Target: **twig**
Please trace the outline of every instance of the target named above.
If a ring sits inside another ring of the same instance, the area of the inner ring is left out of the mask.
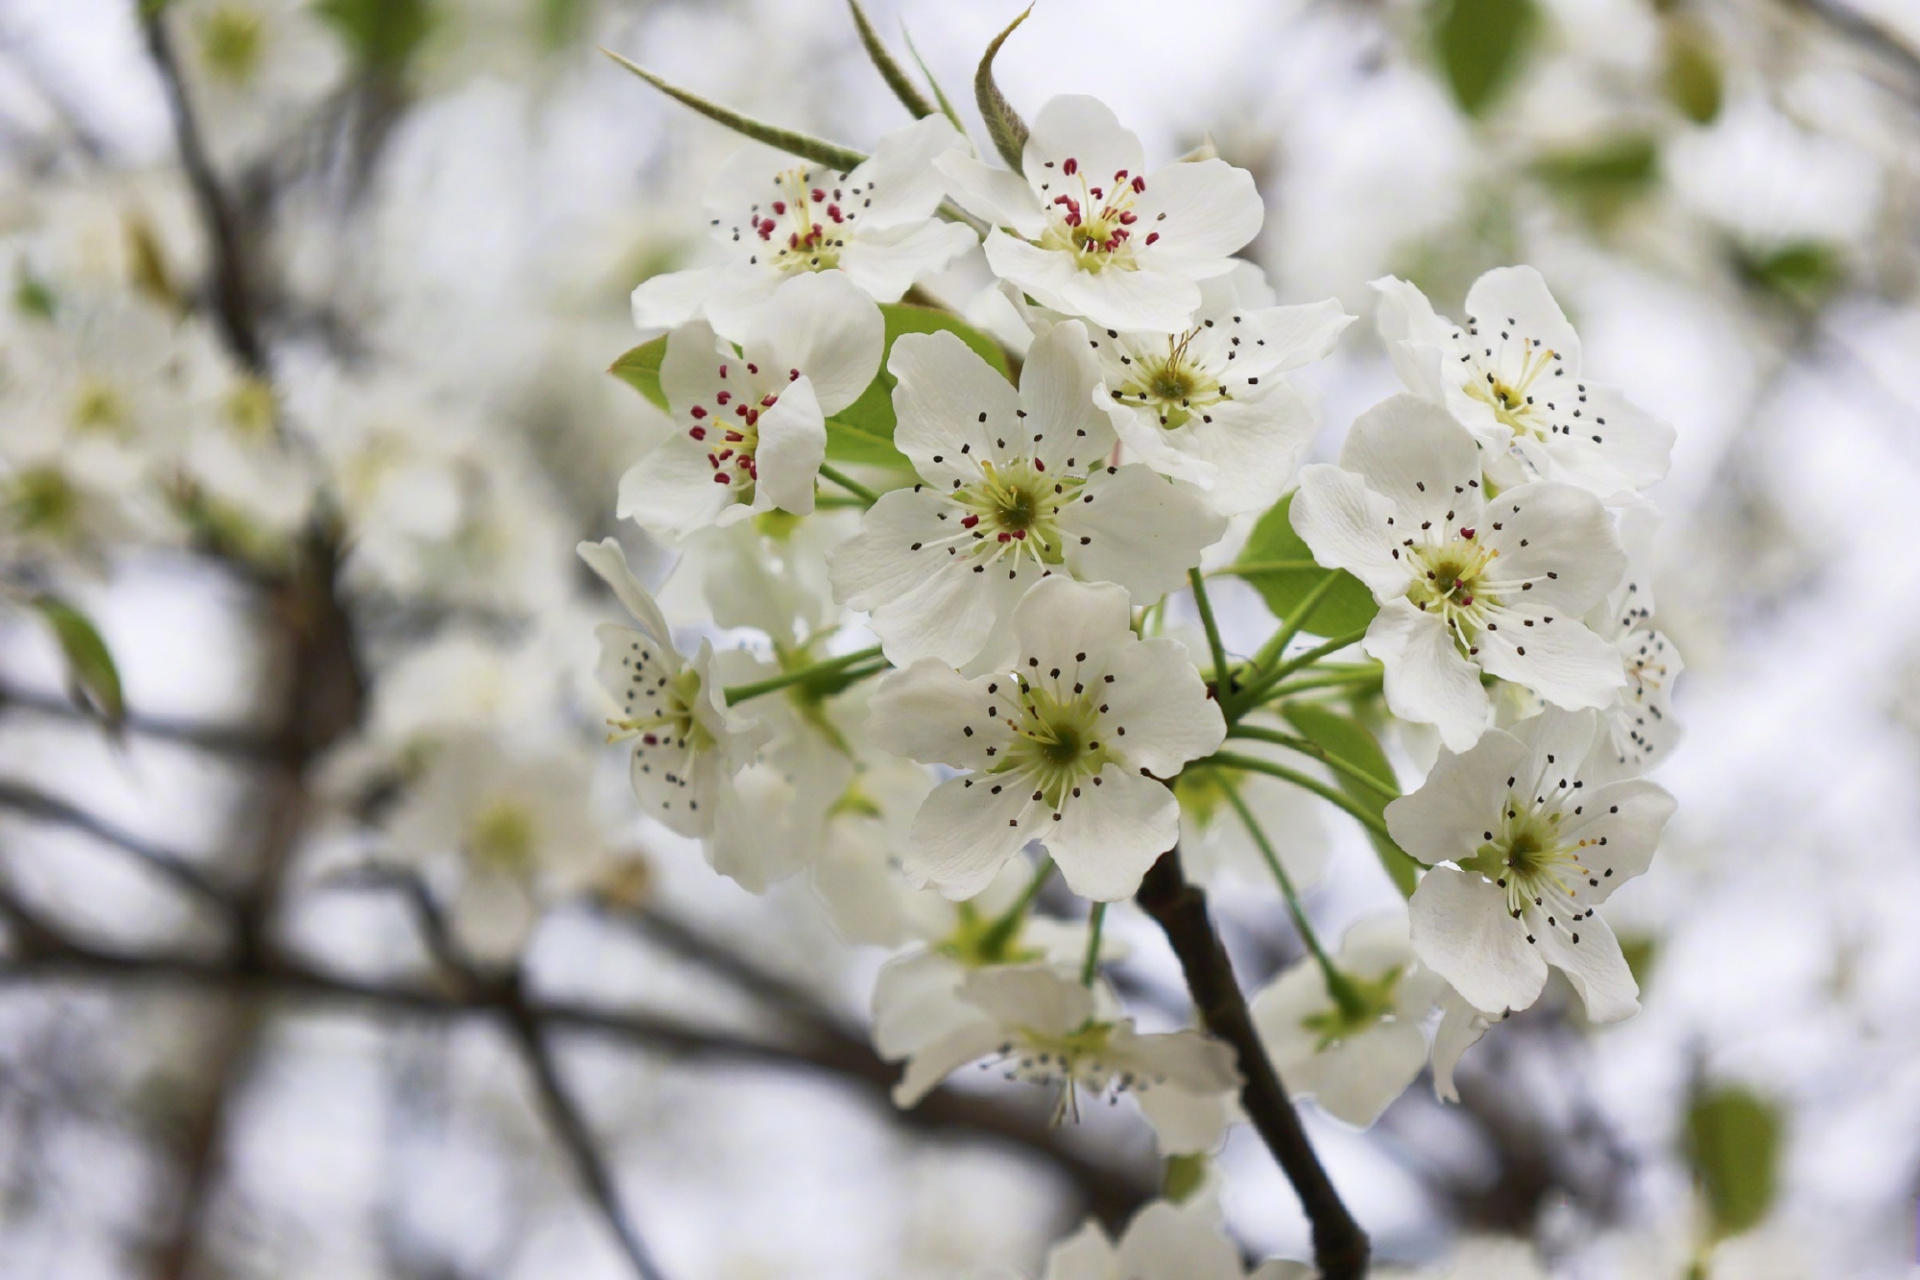
[[[1177,848],[1160,857],[1145,877],[1135,900],[1160,925],[1180,962],[1192,998],[1207,1030],[1233,1047],[1243,1080],[1241,1102],[1250,1120],[1292,1184],[1311,1224],[1316,1264],[1325,1280],[1359,1280],[1366,1275],[1370,1248],[1368,1238],[1342,1201],[1308,1139],[1298,1115],[1253,1026],[1246,1003],[1209,914],[1203,891],[1184,880]]]
[[[1907,79],[1905,93],[1910,102],[1920,105],[1920,54],[1888,25],[1840,0],[1787,0],[1788,5],[1814,17],[1835,32],[1896,67]]]
[[[286,747],[282,736],[243,726],[231,726],[142,715],[130,711],[118,726],[123,732],[139,737],[178,743],[211,753],[251,760],[268,760],[278,757]],[[67,699],[0,683],[0,710],[18,709],[58,719],[96,722]]]
[[[0,779],[0,807],[39,821],[71,827],[128,854],[192,896],[228,914],[234,910],[233,899],[186,856],[152,844],[63,799],[17,781]]]

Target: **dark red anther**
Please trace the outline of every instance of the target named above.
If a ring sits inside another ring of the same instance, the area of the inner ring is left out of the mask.
[[[1027,535],[1027,531],[1023,529],[1014,531],[1012,535],[1014,539],[1024,541]]]
[[[1077,173],[1079,168],[1077,159],[1070,157],[1062,163],[1062,170],[1064,174],[1071,176]]]
[[[1033,464],[1036,471],[1044,472],[1045,468],[1044,461],[1036,457]]]
[[[827,211],[829,218],[837,224],[844,222],[844,217],[840,208],[837,204],[830,204]]]
[[[724,435],[723,439],[729,443],[738,443],[744,441],[744,434],[734,430],[729,430]]]
[[[775,214],[785,215],[787,209],[787,204],[783,201],[775,201],[771,206]]]
[[[1090,188],[1090,194],[1093,199],[1098,200],[1103,199],[1104,197],[1102,188],[1096,187]]]
[[[789,382],[796,381],[801,376],[800,371],[796,368],[790,369]]]
[[[1158,232],[1152,232],[1146,237],[1145,244],[1150,246],[1157,241],[1160,237]]]
[[[729,366],[723,363],[718,369],[718,375],[721,379],[725,379],[728,375]]]
[[[824,191],[816,188],[810,191],[811,199],[815,201],[824,201],[826,198]]]
[[[1124,225],[1130,225],[1137,221],[1137,215],[1131,211],[1124,211],[1119,216],[1119,221]]]
[[[1113,180],[1117,183],[1125,182],[1128,177],[1128,172],[1125,168],[1115,172]]]
[[[654,746],[658,745],[659,740],[656,734],[649,733],[642,736],[642,742],[648,746]]]
[[[1474,539],[1477,529],[1469,527],[1462,527],[1460,530],[1460,536],[1464,539]]]
[[[717,403],[724,406],[729,403],[732,397],[732,393],[728,390],[723,389],[716,394],[716,399]]]
[[[716,472],[713,478],[716,483],[725,485],[731,483],[731,477],[724,472]]]
[[[789,240],[789,248],[796,249],[799,247],[799,237],[797,233],[790,233]]]
[[[704,427],[696,426],[690,429],[689,434],[696,441],[704,440],[706,436],[706,431]]]
[[[696,419],[706,418],[708,412],[703,406],[695,405],[690,409],[690,416]]]
[[[1006,543],[1011,540],[1012,535],[1005,531],[1001,531],[996,535],[998,543]]]
[[[1136,193],[1144,192],[1146,185],[1145,180],[1143,176],[1135,176],[1132,180],[1130,185]]]
[[[762,407],[773,407],[777,402],[777,396],[772,394],[764,395],[760,403]]]
[[[746,367],[749,374],[757,374],[759,371],[756,364],[749,362]]]
[[[960,522],[963,528],[970,529],[974,528],[980,521],[980,516],[976,515],[969,515]]]

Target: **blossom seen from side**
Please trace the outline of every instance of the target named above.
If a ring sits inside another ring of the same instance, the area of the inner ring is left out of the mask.
[[[1226,1234],[1215,1191],[1207,1187],[1181,1202],[1160,1199],[1145,1206],[1132,1218],[1117,1241],[1111,1240],[1097,1222],[1089,1220],[1081,1229],[1049,1250],[1042,1280],[1309,1280],[1314,1269],[1293,1260],[1271,1259],[1249,1272],[1241,1260],[1240,1250]]]

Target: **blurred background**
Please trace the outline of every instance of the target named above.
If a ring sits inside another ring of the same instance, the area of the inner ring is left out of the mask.
[[[632,343],[627,292],[698,246],[703,186],[735,141],[611,64],[599,44],[740,110],[860,147],[905,120],[832,0],[4,0],[0,8],[0,811],[0,1277],[616,1277],[636,1274],[607,1209],[616,1202],[672,1280],[1036,1276],[1044,1247],[1090,1212],[1117,1223],[1157,1184],[1147,1136],[1123,1114],[1056,1131],[1033,1096],[969,1084],[897,1114],[863,1026],[882,946],[844,942],[803,876],[752,897],[633,811],[618,753],[600,749],[591,626],[611,614],[571,551],[613,531],[614,480],[660,427],[657,412],[603,371]],[[1308,1124],[1385,1262],[1436,1268],[1480,1236],[1526,1240],[1550,1274],[1583,1277],[1863,1278],[1912,1275],[1920,1153],[1920,447],[1920,4],[1893,0],[1044,0],[997,60],[1000,86],[1025,113],[1062,91],[1101,95],[1163,160],[1204,140],[1259,178],[1270,212],[1253,254],[1289,303],[1336,296],[1363,320],[1307,379],[1323,394],[1327,455],[1357,412],[1395,387],[1371,325],[1370,279],[1401,273],[1454,313],[1478,272],[1511,261],[1539,266],[1581,331],[1587,367],[1678,427],[1655,553],[1660,622],[1687,658],[1677,697],[1686,735],[1658,775],[1682,803],[1656,867],[1609,904],[1645,990],[1639,1017],[1593,1030],[1557,988],[1466,1055],[1459,1105],[1439,1105],[1424,1078],[1366,1134],[1308,1110]],[[512,902],[496,912],[527,952],[509,978],[434,966],[435,910],[419,879],[368,871],[425,804],[422,744],[457,740],[491,759],[553,761],[600,854],[532,925]],[[870,0],[876,27],[901,50],[901,27],[969,120],[972,68],[1011,6]],[[1242,1132],[1220,1158],[1230,1228],[1251,1250],[1305,1256],[1305,1225],[1265,1152]],[[1333,932],[1390,893],[1357,827],[1327,816],[1333,870],[1310,904]],[[1276,898],[1252,892],[1219,904],[1250,987],[1300,953]],[[1116,911],[1128,994],[1165,1025],[1184,1018],[1178,971],[1149,924]],[[1255,594],[1221,587],[1228,638],[1256,648],[1268,622]],[[927,286],[958,308],[984,279],[976,260]],[[656,584],[672,557],[628,528],[621,535]],[[1404,778],[1431,744],[1396,743]]]

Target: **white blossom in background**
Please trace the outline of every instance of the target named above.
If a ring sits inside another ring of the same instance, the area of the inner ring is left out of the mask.
[[[1180,809],[1165,779],[1224,740],[1225,722],[1184,651],[1174,640],[1139,640],[1130,628],[1126,593],[1111,584],[1091,586],[1054,576],[1035,585],[1013,610],[1017,658],[1011,669],[967,679],[938,659],[925,658],[884,678],[870,703],[872,739],[896,755],[966,771],[934,788],[914,822],[904,865],[909,877],[960,899],[976,893],[1030,840],[1043,840],[1073,892],[1103,902],[1131,896],[1150,865],[1176,842]]]
[[[492,734],[466,732],[436,747],[424,775],[412,786],[387,825],[384,857],[421,868],[429,884],[443,889],[448,899],[444,913],[452,939],[466,958],[498,967],[516,959],[546,906],[585,888],[600,865],[605,847],[590,806],[591,759],[572,746],[535,753],[516,752]]]
[[[1593,913],[1620,884],[1646,870],[1676,802],[1662,787],[1646,779],[1620,779],[1597,713],[1551,709],[1508,730],[1490,730],[1465,754],[1443,753],[1420,789],[1387,805],[1385,817],[1392,836],[1413,857],[1431,865],[1411,900],[1412,937],[1419,960],[1445,978],[1475,1010],[1500,1011],[1526,1009],[1537,998],[1551,965],[1564,971],[1595,1022],[1619,1021],[1637,1010],[1637,986],[1611,929]]]
[[[1173,785],[1181,809],[1180,842],[1182,869],[1189,880],[1238,899],[1250,893],[1269,898],[1277,889],[1274,875],[1255,841],[1233,807],[1222,784],[1228,782],[1264,832],[1272,837],[1276,852],[1294,887],[1303,893],[1319,885],[1327,874],[1330,849],[1322,807],[1312,795],[1269,774],[1211,765],[1204,769],[1185,769]],[[1254,757],[1266,754],[1260,743],[1236,742],[1236,752]]]
[[[198,119],[216,163],[226,167],[257,159],[296,128],[345,75],[347,64],[337,32],[329,31],[309,0],[170,0]]]
[[[1007,1078],[1057,1087],[1056,1116],[1077,1118],[1082,1108],[1103,1099],[1132,1093],[1155,1132],[1163,1154],[1190,1154],[1211,1151],[1223,1136],[1239,1085],[1230,1047],[1192,1030],[1141,1035],[1104,986],[1085,987],[1074,976],[1045,965],[1003,965],[968,972],[955,991],[966,1015],[945,1034],[918,1047],[892,1095],[900,1107],[912,1107],[953,1072],[983,1059]]]
[[[1343,1006],[1330,991],[1322,967],[1310,956],[1284,971],[1249,1001],[1255,1027],[1293,1097],[1312,1097],[1326,1112],[1356,1127],[1368,1128],[1428,1063],[1428,1045],[1423,1026],[1445,984],[1417,961],[1411,944],[1406,914],[1399,910],[1361,919],[1348,929],[1332,962],[1346,980],[1349,1006]]]
[[[1552,482],[1534,482],[1489,498],[1482,485],[1478,449],[1471,435],[1442,410],[1413,396],[1398,395],[1365,412],[1353,425],[1336,466],[1318,463],[1304,469],[1290,519],[1321,564],[1348,570],[1368,586],[1381,606],[1362,645],[1385,666],[1385,698],[1396,716],[1436,726],[1448,747],[1459,752],[1472,744],[1486,726],[1491,707],[1480,672],[1518,683],[1556,707],[1606,707],[1627,681],[1618,650],[1587,627],[1582,618],[1620,581],[1626,562],[1606,509],[1587,491]]]
[[[933,161],[955,203],[994,225],[984,244],[993,272],[1057,312],[1086,318],[1093,327],[1177,333],[1189,327],[1202,300],[1198,282],[1230,272],[1233,254],[1260,232],[1265,209],[1250,174],[1216,159],[1174,163],[1147,174],[1141,145],[1106,105],[1091,97],[1065,94],[1046,102],[1032,120],[1019,174],[992,167],[960,151],[945,152]]]
[[[1408,389],[1445,408],[1470,429],[1483,449],[1487,478],[1502,489],[1534,479],[1561,481],[1586,489],[1610,504],[1625,503],[1666,475],[1674,438],[1673,428],[1631,403],[1618,388],[1583,378],[1579,340],[1536,269],[1522,266],[1495,269],[1480,277],[1467,295],[1464,326],[1439,317],[1416,287],[1392,276],[1373,283],[1380,296],[1379,329],[1396,369]]]
[[[1610,740],[1621,764],[1637,772],[1663,761],[1680,738],[1682,728],[1673,708],[1674,685],[1685,669],[1684,659],[1670,640],[1654,623],[1655,603],[1649,572],[1652,538],[1658,522],[1648,508],[1629,508],[1621,514],[1620,530],[1630,564],[1620,584],[1592,612],[1588,623],[1597,634],[1612,641],[1622,658],[1628,682],[1604,713]]]
[[[934,214],[943,197],[942,181],[931,165],[943,153],[965,151],[966,142],[944,118],[935,114],[881,137],[872,157],[845,174],[762,147],[744,149],[723,167],[706,194],[710,236],[717,264],[656,276],[636,288],[631,299],[635,324],[652,335],[702,317],[720,334],[742,341],[752,329],[752,313],[788,279],[803,273],[840,273],[874,302],[896,302],[916,282],[945,268],[978,242],[974,232],[962,223],[939,220]]]
[[[1242,1263],[1239,1247],[1226,1235],[1216,1195],[1210,1188],[1197,1191],[1180,1203],[1159,1199],[1140,1209],[1115,1243],[1092,1219],[1049,1251],[1042,1280],[1310,1280],[1315,1271],[1304,1263],[1278,1259],[1268,1260],[1249,1272]]]
[[[769,730],[761,723],[746,721],[727,708],[723,692],[714,680],[712,643],[706,641],[690,662],[674,648],[668,626],[656,603],[630,572],[618,543],[609,538],[598,544],[582,543],[578,550],[582,559],[603,579],[638,624],[637,629],[607,622],[596,629],[602,648],[598,668],[600,680],[622,711],[609,721],[612,740],[632,742],[630,779],[635,794],[649,815],[683,836],[709,836],[732,800],[732,780],[764,743]]]
[[[893,395],[899,418],[893,441],[912,462],[923,483],[883,494],[863,519],[861,532],[830,555],[836,599],[871,613],[871,626],[896,665],[933,657],[950,666],[994,664],[1007,657],[1009,612],[1035,582],[1061,573],[1083,581],[1119,583],[1143,605],[1182,585],[1187,571],[1226,528],[1198,490],[1137,465],[1107,465],[1116,437],[1094,398],[1100,377],[1081,325],[1069,321],[1034,341],[1017,389],[951,333],[902,336],[894,345],[887,367],[900,380]]]
[[[738,348],[699,319],[670,334],[659,377],[677,431],[638,461],[620,480],[618,514],[674,539],[717,523],[725,524],[778,508],[797,515],[813,511],[816,479],[826,451],[825,418],[856,400],[877,373],[884,346],[884,324],[877,308],[840,273],[801,276],[782,285],[743,325]]]

